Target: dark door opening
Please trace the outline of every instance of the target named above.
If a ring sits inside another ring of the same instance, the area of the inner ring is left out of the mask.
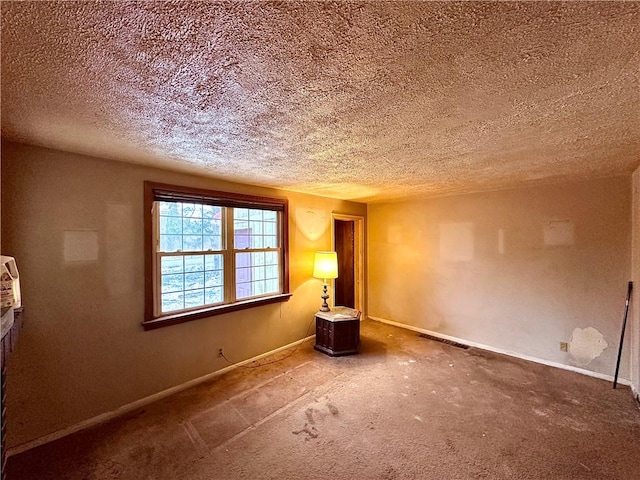
[[[355,308],[355,222],[351,220],[342,220],[334,219],[334,241],[338,264],[338,277],[335,281],[335,305]]]

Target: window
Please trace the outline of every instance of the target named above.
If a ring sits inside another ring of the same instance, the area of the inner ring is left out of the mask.
[[[145,242],[146,246],[145,269],[145,329],[154,328],[221,313],[288,299],[287,199],[259,197],[145,182]]]

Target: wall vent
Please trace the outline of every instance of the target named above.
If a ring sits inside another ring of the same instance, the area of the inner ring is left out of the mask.
[[[449,340],[431,335],[429,334],[421,333],[417,336],[421,337],[438,342],[466,350],[470,348],[469,346],[464,344]]]

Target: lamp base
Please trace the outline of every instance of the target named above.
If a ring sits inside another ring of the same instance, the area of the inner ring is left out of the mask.
[[[327,290],[328,286],[325,282],[325,284],[323,284],[323,293],[321,296],[322,300],[323,298],[323,303],[319,311],[323,312],[327,312],[330,311],[329,304],[328,306],[327,300],[329,297]]]

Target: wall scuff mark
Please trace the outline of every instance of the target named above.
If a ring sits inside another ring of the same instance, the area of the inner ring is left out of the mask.
[[[609,346],[603,336],[598,330],[592,327],[583,329],[579,328],[574,329],[571,340],[568,347],[568,351],[571,357],[572,363],[578,366],[583,367],[587,366],[591,361],[600,356],[603,351]]]
[[[575,228],[573,223],[567,219],[562,221],[550,221],[544,228],[544,244],[548,246],[570,246],[575,244]]]

